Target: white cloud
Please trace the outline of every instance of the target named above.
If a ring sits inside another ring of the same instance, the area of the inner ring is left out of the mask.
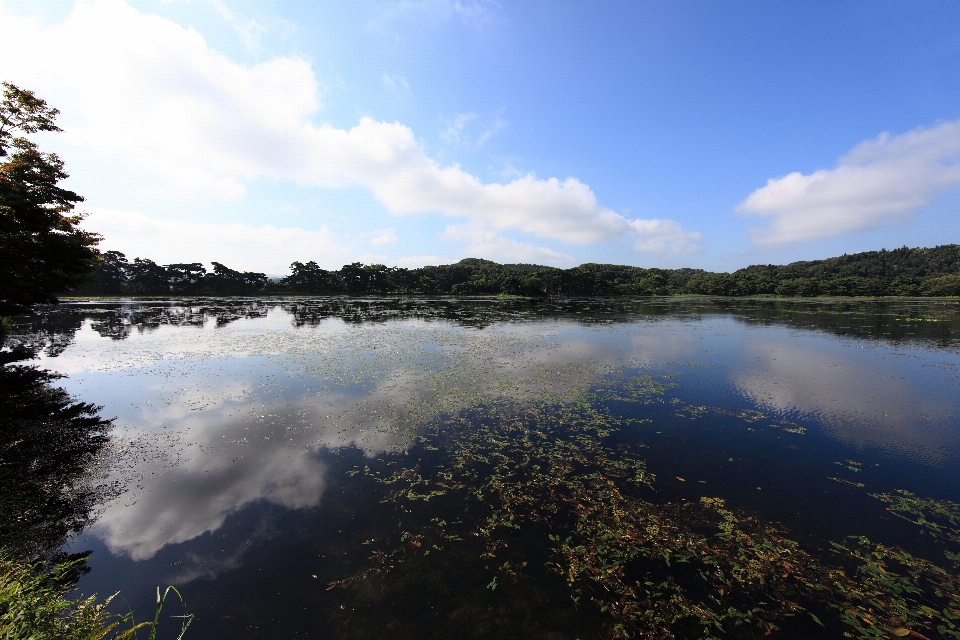
[[[450,264],[457,262],[455,259],[445,258],[435,255],[425,255],[421,256],[410,256],[399,258],[393,262],[396,266],[408,268],[419,268],[428,265],[432,266]]]
[[[243,66],[210,49],[201,35],[158,16],[140,14],[120,0],[79,1],[66,21],[48,26],[0,9],[0,20],[5,26],[5,35],[0,44],[0,75],[37,91],[63,110],[62,123],[70,140],[103,156],[115,157],[158,174],[167,188],[184,193],[209,192],[224,198],[240,198],[244,193],[243,179],[278,174],[276,169],[266,171],[282,156],[291,142],[291,123],[302,123],[320,107],[319,88],[309,63],[300,57],[277,57],[253,66]],[[34,56],[19,55],[25,47],[38,52]]]
[[[297,228],[253,227],[241,223],[217,224],[155,219],[139,213],[100,209],[90,209],[90,216],[81,224],[85,229],[102,234],[101,250],[119,250],[132,259],[136,257],[150,258],[161,264],[196,261],[199,257],[220,262],[231,268],[281,275],[289,273],[290,255],[303,262],[313,260],[326,268],[338,268],[348,261],[350,249],[324,226],[314,232]]]
[[[443,167],[426,155],[408,126],[365,118],[348,131],[310,121],[321,107],[319,85],[309,61],[298,56],[276,57],[255,65],[240,65],[210,48],[200,34],[163,18],[139,13],[121,0],[80,0],[67,20],[50,26],[0,8],[5,34],[0,41],[0,76],[32,89],[62,109],[67,138],[81,147],[154,173],[162,182],[157,188],[187,194],[210,193],[222,198],[242,198],[247,180],[264,178],[324,187],[360,185],[370,190],[391,213],[399,215],[438,212],[496,232],[511,229],[575,245],[633,239],[639,251],[667,251],[694,243],[699,238],[669,221],[629,220],[600,204],[590,187],[575,178],[541,179],[529,174],[505,183],[485,183],[456,165]],[[489,5],[473,4],[457,9],[466,16]],[[27,50],[43,53],[20,55]]]
[[[702,235],[698,232],[689,232],[683,229],[680,224],[675,221],[666,219],[659,219],[649,220],[637,219],[630,221],[630,225],[636,234],[634,249],[642,252],[660,255],[667,254],[679,254],[700,251],[701,247],[697,243],[702,240]]]
[[[498,116],[494,120],[477,138],[477,146],[482,146],[499,131],[506,127],[507,122]]]
[[[505,180],[510,180],[525,176],[525,173],[516,167],[511,160],[506,160],[500,167],[495,169],[495,173]]]
[[[448,227],[441,236],[446,240],[466,242],[466,246],[461,251],[465,256],[472,257],[494,258],[507,262],[547,264],[553,266],[571,266],[574,262],[573,256],[546,248],[501,237],[492,231],[469,225],[454,225]]]
[[[359,262],[371,265],[378,264],[385,265],[388,259],[388,256],[381,254],[376,254],[368,252],[363,252],[365,253],[352,254],[351,262]]]
[[[884,133],[873,139],[862,142],[841,158],[834,169],[817,171],[808,175],[795,172],[768,181],[767,185],[754,191],[737,208],[738,214],[765,217],[771,220],[769,226],[750,228],[750,240],[758,245],[816,240],[905,221],[938,194],[960,186],[960,119],[894,136]]]
[[[388,244],[396,243],[398,239],[394,229],[386,229],[381,231],[375,232],[374,236],[370,239],[370,244],[374,246],[380,246]]]
[[[319,504],[325,485],[325,465],[310,455],[299,452],[292,456],[289,450],[262,447],[263,451],[247,454],[240,464],[221,459],[192,461],[164,478],[165,482],[176,482],[178,500],[169,500],[169,490],[145,493],[134,508],[125,505],[109,510],[91,529],[104,540],[113,553],[125,553],[135,560],[150,559],[163,545],[180,543],[220,528],[227,517],[245,505],[262,500],[290,508],[309,508]],[[200,428],[189,433],[196,440],[209,435]],[[209,436],[204,444],[216,447],[217,439]]]
[[[463,22],[472,25],[477,28],[482,28],[497,18],[501,5],[494,0],[472,0],[462,2],[458,0],[454,3],[454,10],[460,17]]]
[[[448,142],[457,143],[461,141],[461,137],[465,127],[469,123],[477,118],[477,113],[468,112],[458,114],[452,119],[447,120],[446,125],[446,129],[441,133],[441,137]]]
[[[462,143],[480,147],[488,141],[498,132],[506,127],[507,122],[501,118],[499,113],[489,124],[483,126],[479,121],[478,115],[473,112],[465,112],[444,120],[445,128],[440,134],[441,138],[448,142],[458,144]],[[478,124],[482,130],[478,133],[472,134],[468,133],[467,128],[476,129]],[[477,124],[471,127],[472,122]]]
[[[231,10],[222,0],[208,0],[218,14],[230,24],[248,49],[256,51],[259,47],[259,43],[262,36],[266,31],[266,28],[256,20],[244,17]]]
[[[397,74],[388,74],[384,73],[381,78],[384,84],[391,89],[396,90],[401,90],[408,93],[410,92],[410,87],[408,81],[404,76]]]

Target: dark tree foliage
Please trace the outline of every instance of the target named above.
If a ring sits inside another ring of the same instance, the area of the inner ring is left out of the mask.
[[[87,280],[80,286],[109,295],[118,295],[124,293],[124,287],[127,283],[131,266],[123,253],[116,251],[107,251],[101,255],[101,259],[96,269],[88,275]]]
[[[945,275],[947,276],[933,277],[925,280],[923,284],[923,294],[933,296],[960,296],[960,275]]]
[[[305,294],[316,294],[337,291],[341,290],[339,274],[321,268],[313,261],[305,263],[295,262],[291,263],[291,275],[283,279],[281,283],[286,290],[292,293]]]
[[[774,295],[803,297],[820,296],[937,296],[960,295],[960,245],[943,245],[932,248],[904,248],[845,255],[824,260],[796,262],[786,265],[752,265],[731,274],[702,272],[679,292],[723,296]]]
[[[239,272],[229,268],[218,262],[212,262],[213,268],[213,273],[207,275],[202,281],[202,285],[205,290],[222,294],[237,295],[255,294],[261,292],[267,284],[268,280],[265,274],[252,272]]]
[[[134,259],[127,273],[126,282],[130,288],[130,292],[136,294],[170,294],[170,286],[166,269],[149,259],[142,259],[138,257]]]
[[[172,292],[187,294],[195,294],[201,292],[202,282],[206,273],[206,268],[200,263],[182,263],[178,264],[171,264],[166,266],[166,278]]]
[[[256,272],[241,272],[234,270],[219,262],[212,262],[213,272],[208,272],[202,263],[184,263],[160,265],[149,259],[137,257],[130,263],[122,252],[111,251],[104,254],[97,268],[79,285],[71,290],[70,294],[83,295],[251,295],[270,292],[270,282],[265,274]]]
[[[932,248],[919,248],[913,249],[906,247],[893,250],[886,250],[849,254],[817,261],[803,261],[781,266],[771,265],[753,265],[740,271],[749,273],[765,272],[776,278],[809,278],[852,277],[891,280],[899,276],[904,276],[921,278],[938,274],[956,274],[960,263],[960,245],[944,245]]]
[[[58,111],[49,107],[31,92],[4,81],[0,109],[0,209],[0,315],[9,315],[35,304],[56,302],[56,295],[72,288],[97,264],[99,255],[96,247],[100,236],[76,228],[84,216],[73,213],[74,205],[84,199],[78,194],[60,187],[58,183],[68,177],[62,162],[55,154],[42,152],[22,135],[43,131],[61,131],[54,123]]]
[[[214,261],[211,274],[200,263],[161,265],[140,257],[128,264],[122,253],[108,252],[95,273],[72,293],[90,295],[125,293],[144,295],[246,295],[280,293],[323,295],[419,294],[436,295],[603,296],[629,295],[638,296],[690,294],[737,297],[752,296],[960,296],[960,245],[946,245],[929,249],[902,249],[857,254],[820,261],[775,265],[755,265],[730,273],[713,273],[698,269],[664,269],[590,263],[567,269],[527,264],[499,264],[488,260],[469,258],[453,264],[407,269],[355,262],[333,271],[323,269],[314,262],[293,262],[290,275],[275,282],[260,273],[236,271]]]
[[[70,533],[80,531],[89,520],[101,495],[91,482],[90,468],[107,443],[112,421],[102,419],[95,405],[76,402],[63,390],[52,385],[51,381],[60,376],[29,366],[11,364],[0,368],[0,414],[4,415],[0,434],[0,548],[22,560],[51,559]]]

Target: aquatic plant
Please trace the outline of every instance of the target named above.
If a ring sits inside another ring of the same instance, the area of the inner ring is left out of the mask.
[[[894,515],[922,528],[923,533],[943,542],[960,547],[960,504],[949,501],[921,498],[905,490],[899,490],[891,494],[869,494],[888,504],[888,510]],[[958,554],[947,549],[946,556],[956,564],[960,560]]]
[[[657,501],[654,478],[636,448],[617,443],[616,432],[625,423],[606,408],[611,399],[651,403],[673,382],[646,376],[609,382],[569,404],[491,402],[436,422],[420,436],[413,456],[389,456],[364,471],[384,488],[384,504],[397,510],[397,538],[380,541],[366,569],[328,586],[346,586],[455,544],[481,543],[479,550],[494,575],[487,587],[493,590],[528,569],[531,545],[539,541],[553,549],[549,568],[566,582],[577,606],[592,606],[607,616],[607,636],[617,638],[719,637],[737,626],[769,634],[783,627],[862,638],[894,637],[959,638],[960,582],[955,566],[950,570],[900,549],[858,537],[827,545],[799,544],[783,528],[729,507],[722,498],[704,496],[698,501]],[[902,493],[881,497],[897,513],[947,542],[957,542],[957,506]]]

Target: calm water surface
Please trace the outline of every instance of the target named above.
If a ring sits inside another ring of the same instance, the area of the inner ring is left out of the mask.
[[[84,594],[121,592],[141,615],[152,611],[153,585],[177,584],[196,619],[188,638],[411,637],[602,637],[610,626],[597,608],[573,603],[566,579],[549,569],[551,542],[535,528],[518,541],[532,561],[511,581],[469,539],[411,557],[392,570],[328,590],[330,583],[364,572],[376,542],[401,535],[419,516],[381,501],[389,492],[370,475],[381,469],[444,464],[418,436],[430,424],[442,438],[444,421],[475,416],[478,407],[556,407],[586,398],[619,421],[608,441],[640,453],[655,481],[646,499],[665,502],[721,497],[733,509],[776,523],[799,539],[836,540],[862,534],[923,553],[923,540],[868,493],[905,489],[925,497],[960,502],[960,305],[955,302],[730,301],[669,299],[545,301],[303,298],[73,303],[14,324],[20,343],[46,344],[38,364],[67,376],[59,383],[78,399],[100,405],[116,426],[108,478],[124,487],[92,524],[69,543],[69,551],[91,550],[91,571],[79,584]],[[429,504],[432,517],[452,522],[462,515],[461,503]],[[637,379],[663,385],[655,392],[630,396]],[[598,388],[619,389],[618,394],[593,394]],[[828,625],[824,638],[840,634]]]

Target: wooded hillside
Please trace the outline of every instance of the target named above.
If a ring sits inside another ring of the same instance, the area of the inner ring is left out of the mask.
[[[695,294],[718,296],[960,296],[960,244],[875,251],[781,265],[754,265],[729,273],[717,273],[696,269],[663,269],[588,263],[567,270],[531,264],[499,264],[488,260],[469,258],[453,264],[410,269],[353,263],[333,271],[320,268],[315,262],[292,262],[290,275],[273,281],[263,273],[235,271],[215,261],[210,272],[200,263],[160,265],[148,259],[136,258],[131,262],[120,252],[106,252],[99,266],[82,285],[68,292],[77,295],[154,295],[371,294],[496,295],[662,295]]]

